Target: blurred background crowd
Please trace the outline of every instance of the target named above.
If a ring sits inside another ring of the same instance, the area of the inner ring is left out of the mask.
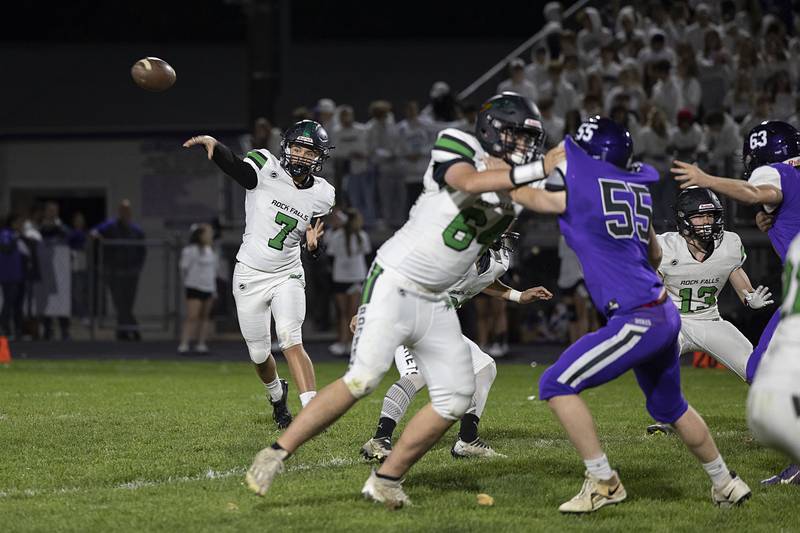
[[[513,91],[533,99],[541,111],[549,148],[575,132],[583,117],[605,114],[629,129],[634,137],[635,158],[656,167],[662,179],[653,189],[656,230],[674,230],[673,204],[678,189],[668,173],[672,159],[699,162],[708,172],[740,177],[742,140],[748,129],[766,119],[784,120],[799,126],[798,67],[791,59],[800,49],[791,3],[750,1],[692,2],[597,2],[565,20],[560,2],[545,3],[542,35],[524,55],[507,58],[504,79],[497,79],[496,92]],[[331,352],[345,356],[350,342],[344,320],[353,313],[366,267],[379,244],[404,223],[421,187],[436,133],[447,126],[472,131],[480,102],[475,94],[459,94],[444,80],[432,80],[427,100],[409,100],[398,106],[378,98],[362,108],[323,95],[293,110],[290,119],[280,124],[268,117],[257,118],[251,132],[238,138],[237,152],[261,147],[278,154],[282,129],[294,121],[311,118],[324,124],[335,147],[322,173],[337,189],[337,206],[326,220],[327,256],[308,265],[308,328],[331,340]],[[0,238],[0,271],[3,293],[2,329],[6,334],[48,339],[70,337],[70,322],[86,322],[99,301],[108,299],[116,317],[116,338],[136,341],[141,335],[132,311],[138,279],[146,254],[145,235],[132,219],[130,202],[121,202],[117,216],[91,229],[76,212],[67,223],[59,218],[58,204],[50,203],[9,215]],[[545,217],[524,216],[514,229],[522,234],[520,249],[505,282],[518,288],[544,284],[559,295],[553,302],[524,308],[480,297],[460,311],[464,327],[492,356],[504,356],[510,342],[564,342],[596,326],[598,319],[582,288],[580,266],[569,248],[554,238],[555,222]],[[231,316],[229,277],[236,243],[223,246],[218,222],[201,245],[196,237],[190,246],[207,246],[215,255],[215,307],[191,315],[192,324],[184,325],[183,342],[192,328],[214,329],[199,325],[207,316]],[[737,230],[751,232],[753,211],[726,204],[728,225]],[[182,248],[190,233],[184,230],[174,246]],[[174,264],[185,279],[190,266]],[[779,284],[775,276],[758,282]]]

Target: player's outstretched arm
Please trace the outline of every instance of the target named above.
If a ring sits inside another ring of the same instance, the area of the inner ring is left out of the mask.
[[[653,269],[658,270],[663,257],[663,251],[658,240],[654,229],[651,224],[649,231],[648,254],[648,260]]]
[[[496,298],[516,302],[522,304],[528,304],[538,300],[548,300],[553,297],[552,292],[541,286],[533,287],[520,292],[506,285],[498,280],[497,280],[482,291],[483,293]]]
[[[563,214],[566,210],[566,191],[549,191],[527,187],[520,187],[511,192],[512,199],[517,203],[530,210],[544,214]]]
[[[258,182],[256,172],[254,168],[242,160],[236,157],[229,148],[212,137],[207,135],[203,135],[193,137],[186,141],[183,145],[186,149],[196,145],[202,145],[206,150],[208,159],[214,161],[220,168],[223,172],[232,178],[245,188],[250,190],[255,188]]]
[[[685,189],[692,186],[696,186],[711,189],[717,193],[722,194],[742,203],[753,205],[757,204],[772,205],[780,204],[783,198],[781,190],[769,185],[763,185],[755,186],[744,180],[713,176],[706,173],[696,165],[675,160],[671,172],[675,175],[675,179],[680,183],[680,188]]]
[[[753,309],[759,309],[773,303],[772,295],[768,288],[764,286],[760,286],[754,289],[746,273],[740,266],[732,272],[729,277],[729,281],[734,288],[742,303]]]
[[[486,158],[487,170],[479,171],[469,163],[457,163],[448,168],[443,180],[450,186],[458,190],[472,194],[488,192],[509,190],[544,178],[549,175],[558,164],[566,158],[563,146],[559,146],[548,151],[544,158],[525,165],[520,165],[513,168],[501,159],[490,157]]]

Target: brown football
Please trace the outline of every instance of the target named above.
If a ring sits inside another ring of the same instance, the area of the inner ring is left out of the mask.
[[[161,59],[154,57],[147,57],[137,61],[131,68],[131,75],[136,84],[142,88],[147,90],[156,92],[163,91],[171,87],[176,82],[176,74],[174,69],[166,62]]]

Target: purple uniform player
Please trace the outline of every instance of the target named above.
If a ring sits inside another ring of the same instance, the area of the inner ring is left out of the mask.
[[[695,165],[677,161],[672,171],[683,188],[695,185],[711,189],[745,204],[762,205],[767,213],[772,215],[772,225],[768,233],[773,247],[783,263],[790,243],[800,231],[800,168],[800,132],[788,123],[777,121],[765,121],[752,129],[745,139],[743,149],[743,161],[746,180],[719,177],[708,175]],[[758,343],[748,360],[746,372],[747,383],[752,383],[760,361],[780,320],[780,307],[775,312],[762,333]],[[791,465],[782,472],[763,481],[764,484],[794,483],[800,485],[800,466]]]
[[[548,179],[545,190],[523,187],[513,193],[514,200],[537,212],[558,214],[561,231],[583,266],[586,286],[597,309],[604,310],[609,323],[598,331],[584,336],[566,350],[542,376],[540,382],[540,397],[549,403],[586,465],[585,481],[579,494],[559,507],[562,512],[578,513],[595,511],[604,505],[621,502],[626,496],[625,490],[602,450],[588,407],[578,395],[584,389],[599,386],[632,369],[646,398],[647,409],[656,420],[674,425],[677,433],[702,463],[712,481],[712,500],[719,506],[730,506],[740,503],[750,496],[750,488],[726,467],[702,418],[688,405],[681,392],[678,345],[681,318],[676,308],[667,298],[660,279],[649,263],[661,252],[651,228],[652,202],[647,184],[659,180],[656,171],[647,165],[630,165],[632,142],[629,132],[609,119],[593,118],[580,125],[574,142],[569,136],[565,140],[566,159]]]

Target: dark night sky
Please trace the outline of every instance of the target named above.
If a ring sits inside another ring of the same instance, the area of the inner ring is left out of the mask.
[[[4,12],[0,20],[0,42],[69,42],[73,43],[108,42],[154,42],[177,43],[200,42],[232,42],[244,40],[245,20],[241,1],[205,0],[124,0],[120,1],[76,0],[69,2],[39,2],[11,0],[4,5]],[[452,39],[511,40],[526,38],[541,26],[541,3],[528,1],[505,4],[502,10],[494,10],[484,3],[411,0],[381,3],[349,0],[328,0],[324,1],[291,1],[291,34],[294,41],[405,39]]]

